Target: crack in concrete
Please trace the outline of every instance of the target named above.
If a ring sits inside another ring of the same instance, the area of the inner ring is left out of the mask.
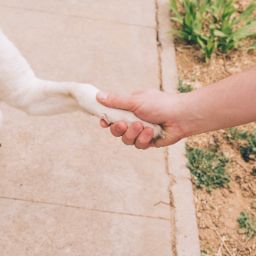
[[[156,40],[158,55],[158,63],[159,69],[158,73],[159,79],[159,89],[164,92],[163,77],[163,68],[162,57],[163,45],[161,41],[160,34],[161,25],[160,22],[159,18],[160,12],[159,14],[160,7],[159,3],[160,4],[159,0],[155,0],[155,6],[156,12],[155,10],[156,30]],[[169,193],[169,206],[175,210],[174,200],[172,192],[172,187],[175,182],[175,180],[172,174],[171,175],[171,170],[169,162],[169,154],[168,147],[164,150],[164,154],[165,170],[167,175],[169,179],[169,185],[168,189]],[[176,223],[175,214],[174,216],[170,221],[174,231],[172,235],[171,248],[173,255],[177,255],[177,251],[176,244],[177,240],[176,239]]]
[[[176,182],[174,177],[171,173],[171,169],[169,161],[169,152],[167,147],[165,150],[165,157],[166,171],[169,178],[169,189],[168,187],[169,192],[170,204],[171,208],[173,208],[175,212],[175,207],[174,198],[172,191],[172,188],[175,183]],[[173,228],[174,233],[172,236],[172,242],[171,246],[173,254],[176,255],[177,255],[177,250],[176,245],[177,241],[176,234],[177,230],[176,225],[176,214],[174,214],[174,216],[171,221],[171,224]]]
[[[158,60],[158,72],[159,84],[159,88],[162,92],[163,91],[162,70],[162,58],[161,60],[162,45],[159,36],[159,9],[158,0],[155,0],[155,16],[156,28],[155,26],[156,34],[156,42],[157,46]]]
[[[70,15],[71,14],[60,13],[52,11],[48,11],[40,9],[34,8],[21,7],[11,6],[3,4],[0,4],[0,7],[11,9],[21,10],[33,12],[37,12],[51,15],[55,15],[68,17],[79,18],[92,21],[105,22],[107,22],[119,25],[132,26],[155,30],[155,28],[154,27],[140,24],[133,23],[129,23],[118,21],[113,20],[109,19],[102,19],[89,17],[72,14]]]
[[[170,219],[168,218],[158,216],[154,216],[139,214],[130,213],[114,211],[98,209],[96,208],[90,208],[68,204],[52,202],[48,202],[37,200],[31,200],[20,198],[12,197],[0,196],[0,199],[6,200],[10,200],[23,202],[35,204],[42,204],[52,206],[56,206],[60,207],[69,208],[80,210],[82,210],[96,212],[108,214],[113,214],[122,216],[137,217],[151,219],[167,221],[170,221]]]

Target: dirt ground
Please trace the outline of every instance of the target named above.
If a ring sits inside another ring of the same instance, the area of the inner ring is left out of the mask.
[[[247,236],[239,232],[239,227],[237,221],[240,212],[245,211],[249,212],[252,211],[251,205],[256,198],[256,176],[254,176],[252,170],[256,166],[256,162],[245,162],[240,155],[239,150],[228,142],[225,138],[226,130],[221,130],[215,132],[194,136],[188,139],[188,145],[203,148],[213,145],[218,147],[221,152],[231,160],[228,166],[228,172],[231,178],[228,188],[216,189],[209,193],[202,189],[199,189],[194,186],[194,192],[197,214],[201,245],[201,250],[207,253],[203,255],[222,255],[233,256],[237,255],[246,256],[256,256],[256,237],[252,238],[248,240]],[[245,46],[242,50],[232,52],[229,56],[214,56],[212,60],[208,63],[203,63],[200,59],[200,52],[193,47],[185,45],[178,41],[175,43],[179,76],[181,80],[189,81],[196,87],[204,86],[256,65],[256,51],[247,51]],[[256,128],[256,123],[243,126],[241,127],[248,130]]]

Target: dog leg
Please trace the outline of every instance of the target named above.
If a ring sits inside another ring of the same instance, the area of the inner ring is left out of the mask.
[[[101,104],[96,99],[96,95],[99,90],[91,84],[83,84],[71,82],[58,82],[42,80],[37,79],[33,87],[38,89],[28,91],[15,100],[15,103],[19,102],[19,108],[32,115],[51,115],[80,110],[99,118],[103,118],[110,124],[114,122],[122,120],[128,123],[128,124],[139,120],[144,126],[153,128],[155,138],[163,135],[162,130],[159,126],[141,120],[132,113],[124,110],[108,108]]]
[[[26,112],[31,115],[52,115],[74,111],[81,110],[100,118],[104,117],[108,123],[112,123],[121,120],[125,121],[129,123],[136,121],[141,121],[145,127],[150,127],[154,129],[154,138],[158,137],[163,134],[161,127],[138,119],[133,113],[123,110],[107,108],[96,101],[96,96],[98,89],[93,86],[88,84],[84,84],[68,82],[58,82],[43,80],[37,78],[27,62],[20,53],[13,43],[9,41],[7,37],[2,33],[0,33],[0,99],[10,105]]]

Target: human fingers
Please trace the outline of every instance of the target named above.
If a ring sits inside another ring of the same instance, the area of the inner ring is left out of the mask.
[[[138,137],[135,143],[135,147],[139,149],[146,149],[151,146],[151,142],[153,138],[154,134],[153,129],[148,127],[144,128],[143,130]]]
[[[121,121],[117,122],[113,124],[110,126],[110,130],[113,136],[118,137],[123,136],[123,134],[127,131],[128,127],[128,126],[125,122]]]
[[[138,122],[134,122],[129,126],[127,130],[122,137],[122,140],[124,144],[129,145],[133,145],[135,143],[136,139],[143,129],[143,127],[142,123]]]

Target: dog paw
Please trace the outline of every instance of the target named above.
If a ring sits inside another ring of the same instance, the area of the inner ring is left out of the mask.
[[[154,133],[154,138],[156,139],[160,137],[164,139],[164,132],[161,126],[144,121],[135,116],[133,113],[125,110],[109,108],[101,104],[97,101],[96,96],[99,91],[95,86],[89,85],[84,85],[76,89],[73,94],[78,101],[79,105],[83,108],[83,110],[90,114],[98,117],[99,118],[104,118],[107,123],[111,124],[118,121],[125,121],[128,125],[134,122],[141,122],[144,127],[149,127],[153,129]]]
[[[101,110],[101,113],[97,115],[99,118],[104,119],[105,122],[109,124],[109,125],[118,121],[123,121],[127,123],[128,125],[134,122],[138,122],[142,123],[144,127],[149,127],[153,129],[154,133],[154,139],[160,138],[164,138],[164,132],[161,126],[144,121],[135,116],[134,114],[128,111],[116,109],[111,109],[104,106],[100,106]]]

